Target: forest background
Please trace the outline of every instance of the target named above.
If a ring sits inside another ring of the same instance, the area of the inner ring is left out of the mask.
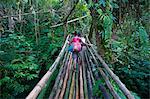
[[[0,98],[22,98],[26,97],[36,84],[46,72],[52,64],[59,53],[65,39],[66,35],[71,33],[76,30],[84,35],[88,35],[93,44],[97,46],[97,50],[109,65],[115,74],[118,75],[122,82],[126,85],[128,89],[136,93],[138,97],[148,99],[150,95],[149,89],[150,89],[150,45],[149,37],[150,39],[150,33],[149,29],[150,23],[150,13],[149,0],[0,0]],[[81,17],[86,15],[86,18],[66,25],[66,21]],[[55,25],[60,23],[65,23],[61,26],[52,28],[51,26]],[[52,81],[57,75],[57,73],[53,75]]]

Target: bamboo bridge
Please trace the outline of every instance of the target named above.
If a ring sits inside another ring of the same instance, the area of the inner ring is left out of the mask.
[[[43,98],[41,94],[42,93],[46,92],[46,87],[50,85],[47,85],[52,82],[48,81],[53,74],[55,70],[59,68],[59,72],[52,87],[51,91],[49,94],[49,99],[99,99],[101,98],[94,95],[93,88],[96,84],[96,81],[101,80],[105,81],[103,82],[105,83],[98,83],[98,86],[99,90],[102,94],[102,98],[107,99],[122,99],[117,90],[115,89],[114,84],[114,83],[119,86],[118,87],[124,96],[128,99],[134,99],[134,98],[131,94],[131,93],[126,87],[120,80],[118,76],[117,77],[102,58],[97,52],[95,48],[92,46],[87,46],[80,52],[78,64],[77,62],[76,67],[76,71],[73,70],[73,67],[75,64],[72,58],[72,53],[68,52],[67,50],[68,46],[67,42],[71,37],[69,34],[64,44],[61,51],[55,61],[52,65],[47,72],[37,84],[34,88],[29,94],[26,98],[27,99],[39,99]],[[86,37],[86,41],[90,44],[91,44],[88,38],[89,37]]]

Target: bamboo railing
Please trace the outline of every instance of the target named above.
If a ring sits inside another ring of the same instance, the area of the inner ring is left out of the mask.
[[[93,47],[92,45],[91,48],[95,54],[96,56],[102,64],[103,66],[113,79],[118,85],[120,89],[121,89],[128,99],[134,99],[133,94],[132,96],[129,90],[128,90],[124,84],[120,81],[119,77],[114,74],[113,72],[105,62],[99,54],[98,56],[98,54],[94,48]],[[91,44],[91,43],[86,35],[86,38],[89,44]]]
[[[49,69],[48,71],[42,78],[39,82],[29,94],[26,98],[27,99],[36,99],[36,98],[46,84],[46,83],[56,68],[60,60],[64,53],[68,40],[70,36],[69,34],[68,37],[67,37],[63,47],[61,51],[53,64]]]

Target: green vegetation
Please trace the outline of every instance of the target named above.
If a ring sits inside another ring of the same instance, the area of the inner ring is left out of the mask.
[[[97,50],[99,54],[103,57],[108,64],[116,75],[118,75],[122,82],[126,85],[128,89],[132,91],[137,98],[149,98],[149,94],[150,62],[150,36],[149,25],[150,27],[149,19],[150,15],[149,8],[149,0],[82,0],[0,0],[0,99],[19,98],[25,98],[28,94],[34,87],[41,78],[47,71],[54,61],[58,55],[65,39],[66,35],[71,33],[75,30],[80,31],[83,35],[87,34],[92,43],[97,46]],[[96,81],[96,84],[93,89],[94,93],[97,97],[101,97],[101,93],[98,89],[98,84],[104,81]],[[70,20],[84,16],[87,15],[87,17],[81,20],[73,22],[74,23],[65,24],[69,20]],[[60,23],[64,23],[62,26],[52,28],[50,27]],[[113,81],[112,83],[115,87],[115,88],[119,93],[118,87]],[[51,81],[53,82],[56,77],[53,77]],[[56,72],[54,76],[58,75]]]

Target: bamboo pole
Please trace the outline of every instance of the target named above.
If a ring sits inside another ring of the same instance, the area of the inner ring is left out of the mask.
[[[67,85],[67,88],[65,94],[64,99],[68,99],[69,95],[70,85],[71,87],[71,82],[73,71],[71,70],[69,78]]]
[[[100,68],[98,68],[102,76],[105,81],[105,82],[111,93],[115,99],[120,99],[120,98],[116,91],[115,91],[108,78],[103,71],[102,68],[98,67]],[[93,58],[95,62],[97,67],[99,66],[97,65],[99,65],[97,60],[96,59],[96,58],[90,49],[88,47],[88,49],[92,55]]]
[[[75,89],[74,87],[73,99],[76,99],[76,87],[74,85]],[[74,81],[76,82],[76,80]],[[75,83],[75,84],[76,84],[77,83]]]
[[[41,91],[46,84],[46,83],[56,68],[60,60],[64,53],[68,40],[70,36],[68,34],[68,36],[61,51],[53,64],[49,69],[47,72],[38,83],[34,88],[29,94],[26,98],[27,99],[35,99]]]
[[[80,81],[80,99],[84,99],[84,93],[83,86],[83,82],[82,73],[83,75],[82,70],[82,66],[80,64],[79,69],[80,73],[79,77]]]
[[[53,99],[58,99],[62,88],[63,87],[63,83],[65,78],[66,72],[68,70],[70,62],[69,62],[72,56],[71,53],[70,55],[66,62],[66,68],[64,68],[63,74],[61,76],[60,82],[58,86],[58,88],[56,92],[55,98]]]
[[[86,76],[85,65],[85,61],[83,57],[84,57],[84,53],[85,51],[81,53],[82,64],[83,68],[83,75],[84,87],[84,93],[85,99],[88,99],[87,84],[86,80]]]
[[[69,99],[73,99],[74,90],[75,84],[75,72],[73,72],[73,74],[71,86],[70,90]]]
[[[120,99],[119,95],[117,94],[110,82],[108,78],[103,71],[102,68],[99,67],[99,70],[104,80],[105,80],[106,84],[114,98],[116,99]],[[93,55],[95,62],[96,60],[97,67],[98,65],[98,63],[93,53],[92,57]],[[90,52],[92,52],[91,50]]]
[[[96,56],[102,64],[103,66],[113,79],[118,85],[120,89],[121,89],[128,99],[134,99],[133,94],[132,96],[129,90],[128,90],[124,84],[120,81],[119,77],[114,74],[113,72],[105,62],[99,54],[98,56],[98,54],[94,48],[93,47],[92,45],[91,47],[94,52]],[[88,43],[91,44],[87,36],[86,36]]]
[[[90,99],[91,99],[95,98],[93,96],[93,94],[92,89],[94,84],[95,86],[95,81],[91,70],[89,61],[87,55],[86,50],[85,53],[85,59],[87,64],[87,68],[88,66],[89,70],[87,70],[87,79],[88,85],[87,83],[88,87],[88,92],[89,90],[88,95]],[[93,81],[93,86],[92,84]],[[92,77],[93,77],[93,78],[92,79]]]
[[[93,83],[95,86],[95,80],[91,69],[89,61],[87,56],[87,52],[85,52],[85,56],[86,60],[89,70],[90,75]]]
[[[63,99],[66,88],[67,83],[69,75],[69,73],[71,69],[72,61],[72,57],[69,62],[69,65],[64,79],[63,86],[63,87],[60,94],[59,99]]]
[[[88,84],[88,88],[89,86],[88,91],[89,99],[93,99],[93,90],[92,92],[93,87],[90,75],[90,73],[91,72],[87,71]]]
[[[55,94],[58,87],[59,81],[60,83],[61,76],[63,72],[63,70],[65,66],[65,64],[64,64],[67,59],[69,56],[70,55],[66,52],[63,62],[63,63],[59,71],[59,73],[57,77],[53,88],[49,97],[49,99],[52,99],[54,95]],[[66,59],[66,57],[67,57],[67,58]]]
[[[76,73],[76,99],[79,99],[79,81],[78,83],[79,80],[79,76],[77,71]],[[79,65],[77,68],[78,72],[79,70]]]
[[[100,72],[102,76],[106,83],[106,84],[108,87],[110,91],[115,99],[121,99],[121,98],[117,93],[114,88],[111,84],[108,77],[106,76],[102,69],[103,68],[98,68],[98,69]]]
[[[105,87],[101,84],[99,84],[99,87],[104,97],[104,98],[109,99],[110,97],[110,96]],[[91,50],[90,50],[88,46],[87,47],[88,49],[91,54],[93,59],[94,59],[94,61],[98,67],[98,63],[94,55]],[[100,78],[97,71],[95,70],[94,74],[95,72],[95,77],[98,81]],[[92,66],[94,66],[94,64],[90,58],[90,63],[91,61]],[[95,66],[94,69],[96,69]]]
[[[50,79],[47,81],[47,83],[46,83],[46,87],[43,88],[43,89],[38,96],[37,99],[40,99],[45,97],[45,94],[51,94],[54,91],[54,86],[52,90],[49,91],[48,93],[47,91],[49,90],[48,87],[51,82],[51,80]],[[66,61],[67,58],[70,58],[68,57],[68,52],[65,52],[65,54],[63,58],[64,58],[63,61],[61,63],[63,63],[63,65],[62,66],[61,65],[59,70],[60,72],[59,73],[61,72],[61,68],[64,67],[64,64],[65,62],[64,61]],[[55,84],[57,83],[57,80],[59,75],[58,73],[58,75],[55,81]],[[63,70],[62,70],[63,71]],[[59,83],[58,83],[59,84]],[[55,86],[55,85],[54,85]],[[47,95],[46,96],[47,96]]]

